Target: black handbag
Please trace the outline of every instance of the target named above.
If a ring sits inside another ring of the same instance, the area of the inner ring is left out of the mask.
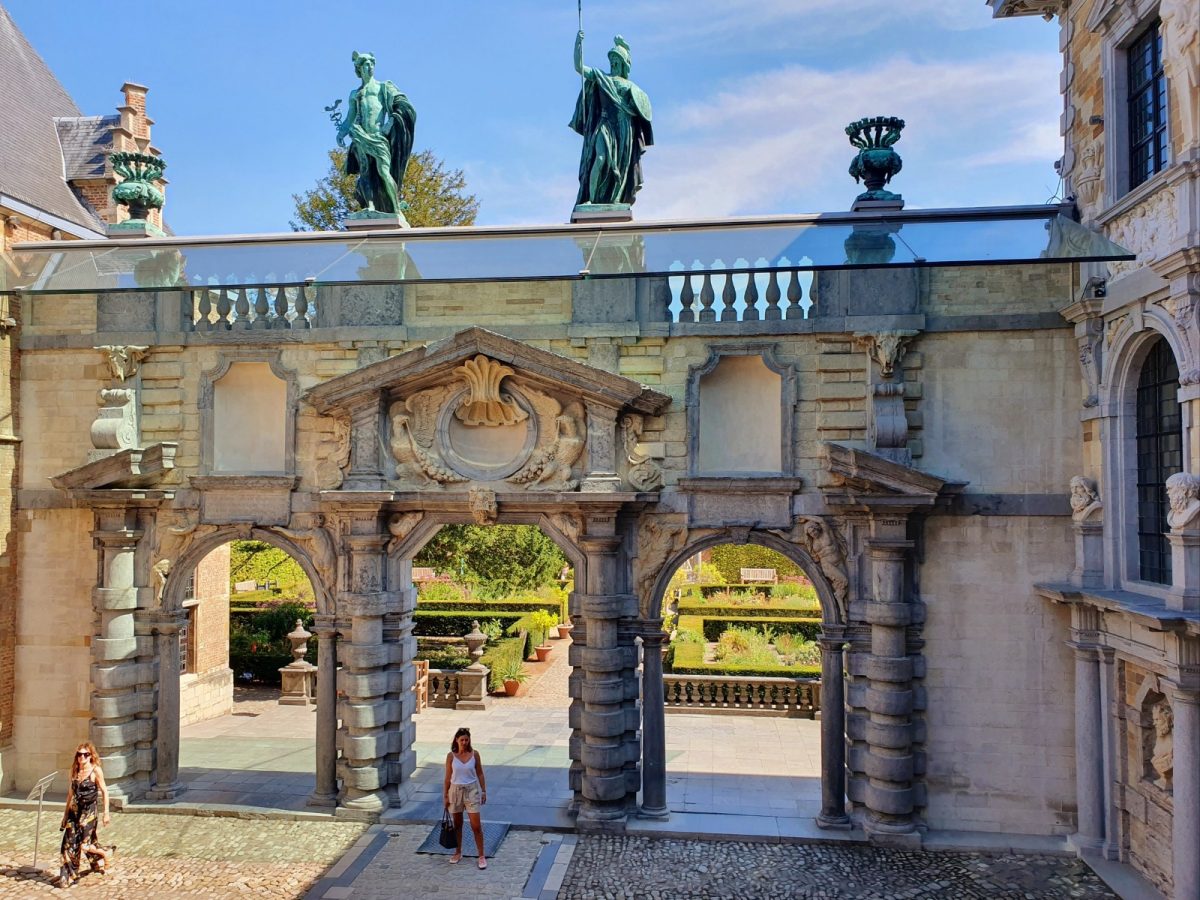
[[[447,808],[444,808],[442,821],[440,826],[439,843],[443,848],[450,849],[457,849],[457,835],[454,823]]]

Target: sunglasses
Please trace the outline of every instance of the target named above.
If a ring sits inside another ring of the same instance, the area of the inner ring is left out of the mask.
[[[80,751],[75,754],[76,758],[90,758],[91,754],[86,751]]]

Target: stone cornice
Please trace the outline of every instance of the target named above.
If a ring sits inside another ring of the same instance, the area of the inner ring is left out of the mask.
[[[50,480],[55,487],[65,490],[91,490],[99,488],[129,488],[149,486],[160,479],[168,471],[174,469],[174,459],[179,444],[165,441],[145,448],[129,448],[54,476]]]
[[[1149,627],[1154,631],[1179,633],[1195,636],[1200,635],[1200,612],[1168,608],[1161,598],[1120,590],[1089,589],[1061,583],[1044,583],[1034,585],[1035,592],[1043,598],[1056,603],[1085,605],[1107,612],[1119,613]]]
[[[959,493],[965,486],[890,460],[865,450],[833,442],[824,442],[824,451],[828,470],[835,484],[820,488],[830,506],[856,505],[893,507],[897,509],[927,507],[934,505],[939,499]]]
[[[345,410],[369,395],[377,395],[401,383],[411,393],[447,378],[452,370],[479,353],[516,368],[520,377],[548,387],[572,389],[588,399],[617,410],[628,408],[644,414],[659,415],[670,403],[670,397],[623,376],[613,374],[545,350],[538,349],[479,327],[473,327],[459,332],[451,338],[374,363],[310,389],[303,397],[322,414]]]
[[[1065,0],[987,0],[994,18],[1024,17],[1036,15],[1048,19],[1061,13],[1066,5]]]

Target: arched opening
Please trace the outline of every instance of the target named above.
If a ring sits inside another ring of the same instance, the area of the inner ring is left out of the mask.
[[[1165,484],[1170,476],[1182,471],[1183,457],[1182,412],[1178,399],[1179,375],[1177,363],[1166,340],[1160,337],[1154,341],[1141,365],[1136,388],[1136,419],[1137,568],[1139,580],[1166,585],[1171,583],[1171,551],[1167,540],[1169,503]]]
[[[187,802],[300,810],[313,803],[316,787],[317,677],[320,661],[313,632],[315,614],[329,605],[306,557],[291,542],[263,528],[247,532],[218,531],[190,547],[172,568],[164,591],[162,618],[177,627],[176,633],[160,632],[158,650],[160,679],[157,709],[156,770],[151,798],[170,799],[183,792]]]
[[[416,592],[413,632],[416,644],[414,805],[406,804],[406,816],[418,818],[441,815],[446,754],[457,728],[468,727],[484,764],[488,794],[483,819],[527,823],[563,822],[574,797],[570,778],[572,729],[570,683],[571,612],[569,603],[580,561],[568,537],[546,519],[490,526],[432,522],[406,551]],[[487,675],[473,674],[471,648],[480,638],[478,663],[487,667]],[[470,637],[477,622],[479,637]]]
[[[753,532],[735,544],[730,534],[719,534],[692,545],[668,563],[657,583],[646,618],[661,618],[669,639],[663,648],[661,701],[665,751],[664,798],[656,797],[655,760],[646,757],[642,805],[649,815],[692,813],[763,816],[788,821],[793,828],[816,817],[821,825],[846,826],[845,803],[842,641],[843,620],[829,582],[804,554],[786,541],[768,533]],[[652,735],[657,726],[650,684],[643,689],[645,734]],[[646,680],[656,677],[655,667],[644,665]]]

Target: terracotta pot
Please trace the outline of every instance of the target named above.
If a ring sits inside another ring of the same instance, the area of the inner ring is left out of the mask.
[[[542,662],[546,660],[553,648],[549,645],[542,645],[534,648],[538,662]]]
[[[519,690],[520,682],[515,680],[504,680],[504,693],[508,696],[515,696]]]
[[[573,629],[573,625],[569,624],[559,624],[557,627],[557,636],[559,639],[563,639],[567,638]]]

